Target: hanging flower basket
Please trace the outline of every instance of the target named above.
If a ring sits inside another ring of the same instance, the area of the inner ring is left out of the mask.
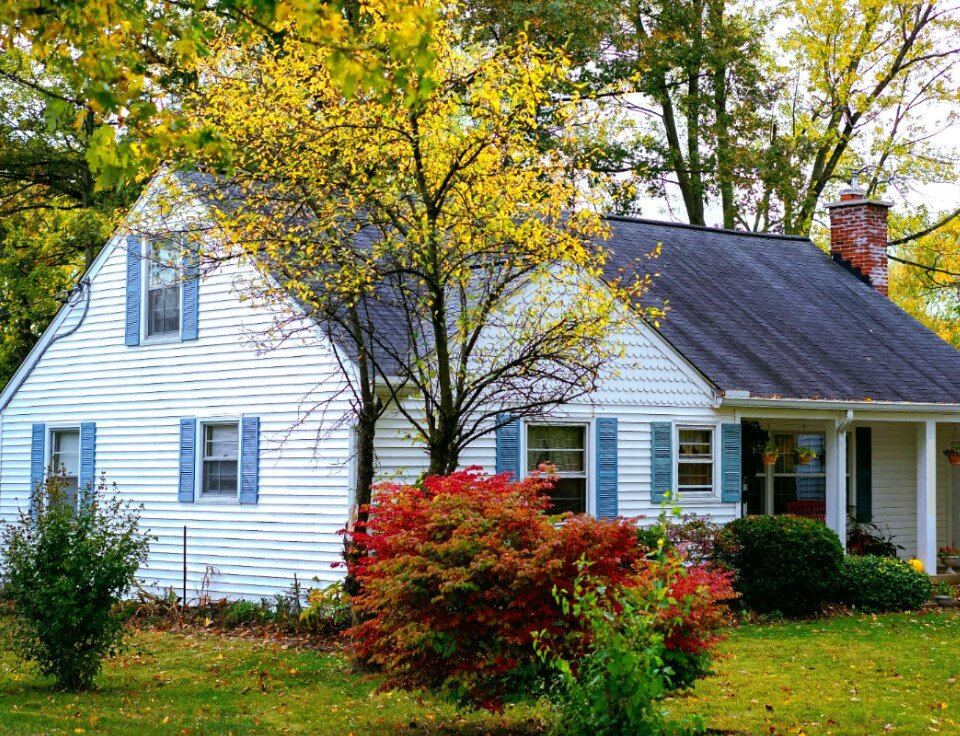
[[[775,464],[780,453],[780,449],[775,442],[772,436],[768,434],[768,438],[765,444],[760,448],[760,452],[764,465],[771,466]]]
[[[809,447],[800,447],[796,449],[796,462],[800,465],[809,465],[816,456],[817,454],[815,450]]]
[[[960,465],[960,448],[952,447],[944,450],[943,453],[947,458],[951,465]]]

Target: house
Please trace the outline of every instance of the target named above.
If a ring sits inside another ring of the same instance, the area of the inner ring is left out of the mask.
[[[605,515],[656,517],[666,492],[679,492],[682,508],[724,522],[745,514],[798,512],[819,515],[844,537],[848,507],[894,535],[905,556],[917,556],[933,571],[937,545],[960,541],[960,474],[941,453],[960,437],[960,354],[886,298],[886,203],[869,201],[850,188],[830,208],[832,254],[823,253],[806,238],[755,234],[611,216],[613,269],[663,244],[650,298],[670,308],[658,329],[639,319],[623,340],[628,349],[623,369],[587,401],[563,406],[548,421],[508,421],[466,450],[462,464],[522,474],[548,460],[562,470],[555,497],[558,507]],[[76,494],[103,474],[124,496],[143,506],[143,520],[157,537],[142,575],[148,586],[250,598],[271,595],[298,581],[334,581],[351,504],[351,428],[330,420],[348,412],[336,345],[305,319],[298,336],[264,352],[257,342],[274,318],[239,295],[239,284],[261,276],[252,265],[232,262],[201,277],[190,257],[179,263],[179,249],[121,228],[107,244],[68,303],[0,396],[0,517],[11,520],[52,465],[62,466]],[[426,462],[398,413],[387,414],[378,428],[377,449],[381,478],[416,478]],[[775,466],[761,465],[755,444],[770,435],[780,448]],[[131,213],[131,220],[147,213],[160,185],[153,182]],[[816,452],[811,462],[799,463],[800,446]],[[202,214],[200,197],[189,206]]]

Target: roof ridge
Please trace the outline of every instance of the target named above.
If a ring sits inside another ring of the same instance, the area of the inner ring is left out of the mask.
[[[795,241],[812,242],[808,236],[748,231],[697,225],[629,216],[607,214],[603,215],[603,219],[608,220],[668,227],[733,235],[761,238],[771,238]]]

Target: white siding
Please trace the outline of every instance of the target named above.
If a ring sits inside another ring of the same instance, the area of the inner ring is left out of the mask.
[[[205,278],[200,287],[199,340],[124,347],[125,249],[113,248],[94,280],[89,313],[77,332],[52,344],[4,410],[0,448],[0,516],[9,520],[28,499],[31,423],[75,425],[82,421],[96,421],[96,470],[118,485],[123,496],[144,505],[143,519],[156,537],[143,578],[151,586],[182,588],[182,527],[188,527],[188,597],[194,597],[208,565],[216,569],[210,593],[254,598],[288,588],[295,575],[308,584],[313,575],[330,581],[341,575],[330,565],[339,559],[343,540],[336,534],[346,521],[349,485],[349,442],[347,430],[322,431],[320,414],[308,409],[330,399],[325,416],[328,427],[345,412],[343,381],[322,341],[291,340],[262,355],[250,341],[272,323],[269,314],[237,299],[235,284],[255,273],[237,265],[224,267]],[[260,493],[258,505],[178,503],[179,420],[184,417],[239,417],[242,413],[261,417]],[[77,318],[71,315],[61,332]]]
[[[659,337],[643,328],[626,337],[627,355],[617,373],[594,394],[591,401],[558,407],[551,414],[556,418],[590,424],[597,415],[618,418],[619,514],[629,517],[641,516],[650,521],[660,513],[660,505],[651,502],[651,422],[664,421],[713,424],[734,419],[732,413],[715,410],[712,392],[707,384],[666,347]],[[384,417],[378,426],[377,441],[380,480],[413,480],[426,468],[426,455],[411,437],[410,426],[397,411]],[[739,504],[720,503],[718,486],[714,498],[681,498],[682,510],[710,516],[717,522],[727,522],[739,514]],[[496,444],[494,433],[489,433],[471,444],[460,457],[461,467],[479,466],[489,473],[495,472]],[[588,505],[592,502],[594,477],[589,446],[593,433],[592,424],[588,437]]]
[[[877,422],[872,424],[872,458],[873,514],[874,522],[880,529],[893,535],[893,541],[904,548],[899,553],[905,557],[915,556],[917,535],[916,458],[916,423]]]

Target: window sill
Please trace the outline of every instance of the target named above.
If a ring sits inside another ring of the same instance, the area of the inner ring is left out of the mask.
[[[237,497],[227,497],[205,496],[201,495],[195,499],[195,503],[201,504],[218,505],[240,505],[239,498]]]
[[[140,346],[161,345],[177,343],[183,342],[179,333],[175,335],[165,336],[158,336],[143,338],[140,342]]]
[[[720,495],[715,491],[684,491],[678,489],[677,493],[679,498],[679,503],[682,505],[684,501],[689,499],[702,500],[720,500]]]

